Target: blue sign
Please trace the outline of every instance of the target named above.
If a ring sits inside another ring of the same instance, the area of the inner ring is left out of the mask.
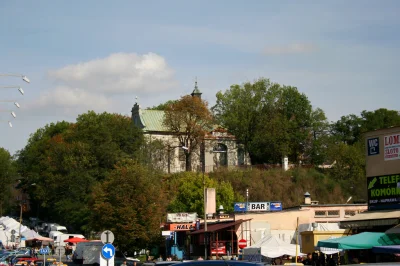
[[[109,244],[105,244],[102,248],[101,253],[103,257],[103,258],[108,260],[114,257],[115,253],[115,248],[112,244],[108,243]]]
[[[270,211],[282,211],[282,202],[270,202]]]
[[[239,203],[234,203],[234,212],[245,212],[247,211],[247,207],[245,206],[248,204],[241,202],[237,202]]]
[[[44,255],[45,253],[46,255],[49,254],[49,250],[46,248],[42,248],[39,250],[40,254]]]
[[[367,140],[368,150],[368,156],[377,155],[379,154],[379,138],[377,137],[375,138],[371,138]]]

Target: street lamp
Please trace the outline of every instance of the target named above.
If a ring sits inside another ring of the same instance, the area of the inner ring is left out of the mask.
[[[12,86],[0,86],[0,88],[6,89],[11,88],[17,88],[19,92],[23,95],[24,95],[24,93],[23,89],[19,86],[15,86],[11,85]]]
[[[28,83],[30,83],[30,81],[25,75],[19,74],[0,74],[0,76],[6,76],[21,77],[22,79],[22,80]]]

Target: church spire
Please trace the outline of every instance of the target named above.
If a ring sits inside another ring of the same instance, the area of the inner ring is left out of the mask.
[[[199,97],[201,100],[201,96],[202,94],[198,88],[197,81],[197,76],[195,82],[195,87],[192,93],[191,94],[192,97]]]

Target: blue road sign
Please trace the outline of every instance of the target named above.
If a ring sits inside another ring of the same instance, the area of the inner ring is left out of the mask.
[[[102,249],[101,253],[104,259],[108,259],[107,260],[112,258],[113,256],[114,258],[115,252],[115,248],[112,244],[108,243],[109,244],[105,244],[102,248]]]
[[[45,253],[47,255],[49,252],[50,251],[46,248],[42,248],[39,250],[40,254],[44,255]]]

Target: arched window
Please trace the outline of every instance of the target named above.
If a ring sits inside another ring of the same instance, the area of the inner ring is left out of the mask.
[[[238,162],[239,167],[240,165],[244,165],[245,163],[245,153],[243,148],[241,147],[240,146],[237,150]]]
[[[213,147],[213,153],[215,153],[214,159],[215,157],[216,161],[216,166],[227,166],[228,164],[228,157],[227,150],[228,152],[227,146],[221,143],[219,143]]]

